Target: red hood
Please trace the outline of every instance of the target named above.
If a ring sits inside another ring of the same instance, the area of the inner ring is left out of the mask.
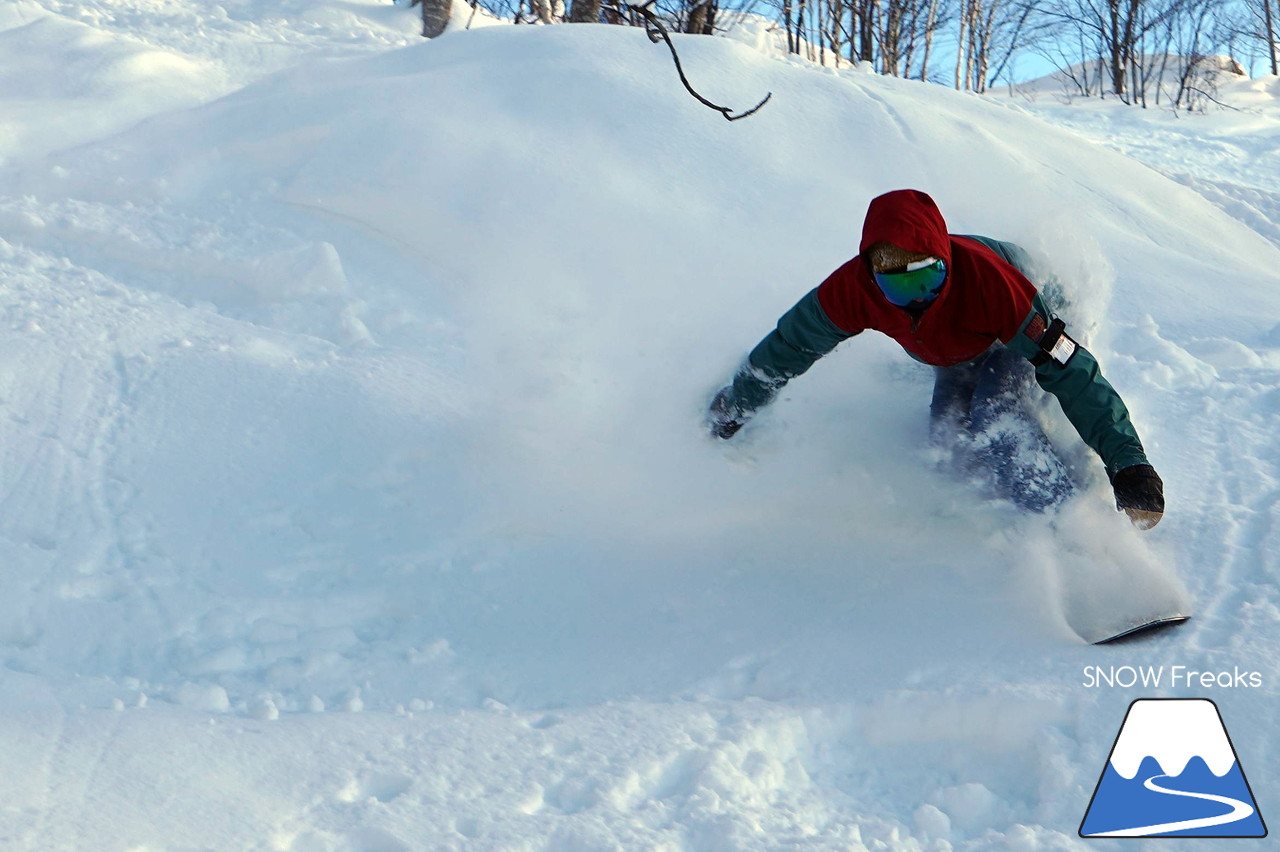
[[[1017,334],[1033,305],[1036,288],[1020,271],[979,240],[963,236],[949,237],[944,219],[932,199],[922,191],[896,190],[871,201],[864,226],[860,255],[835,270],[818,289],[818,301],[829,319],[849,336],[871,328],[890,336],[921,361],[940,366],[949,366],[974,359],[998,340],[1007,343]],[[888,241],[906,250],[935,256],[947,262],[947,282],[938,298],[923,312],[917,315],[889,303],[874,280],[867,258],[867,248],[877,242]]]
[[[946,224],[936,204],[930,196],[918,190],[905,189],[890,192],[873,199],[869,206],[864,224],[860,252],[863,256],[874,243],[888,242],[908,251],[923,253],[942,259],[949,265],[951,261],[951,245]]]

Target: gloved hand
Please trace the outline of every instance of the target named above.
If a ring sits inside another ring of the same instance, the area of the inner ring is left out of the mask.
[[[750,412],[744,412],[734,400],[732,386],[727,386],[719,391],[713,400],[709,408],[707,423],[713,436],[726,440],[732,438],[745,424],[750,416]]]
[[[1141,464],[1125,468],[1117,472],[1112,479],[1112,483],[1118,510],[1126,512],[1136,527],[1143,530],[1152,528],[1161,520],[1165,506],[1162,480],[1150,464]]]

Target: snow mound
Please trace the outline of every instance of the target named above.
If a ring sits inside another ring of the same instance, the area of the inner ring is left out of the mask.
[[[133,39],[111,36],[86,25],[45,15],[29,23],[0,30],[0,162],[26,150],[41,152],[68,148],[118,132],[151,115],[206,101],[227,91],[225,78],[215,66],[171,51],[155,49]]]

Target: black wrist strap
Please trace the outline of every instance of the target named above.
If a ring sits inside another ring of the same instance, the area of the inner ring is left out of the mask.
[[[1054,317],[1045,330],[1039,341],[1040,351],[1029,360],[1037,368],[1052,361],[1063,367],[1067,365],[1078,348],[1078,344],[1065,334],[1065,322],[1059,318]]]

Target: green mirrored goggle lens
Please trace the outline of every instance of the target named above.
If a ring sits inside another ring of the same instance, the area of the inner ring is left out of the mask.
[[[874,277],[880,289],[892,304],[905,307],[915,301],[928,302],[936,298],[946,278],[946,264],[941,260],[937,260],[927,265],[913,270],[889,273],[875,273]]]

